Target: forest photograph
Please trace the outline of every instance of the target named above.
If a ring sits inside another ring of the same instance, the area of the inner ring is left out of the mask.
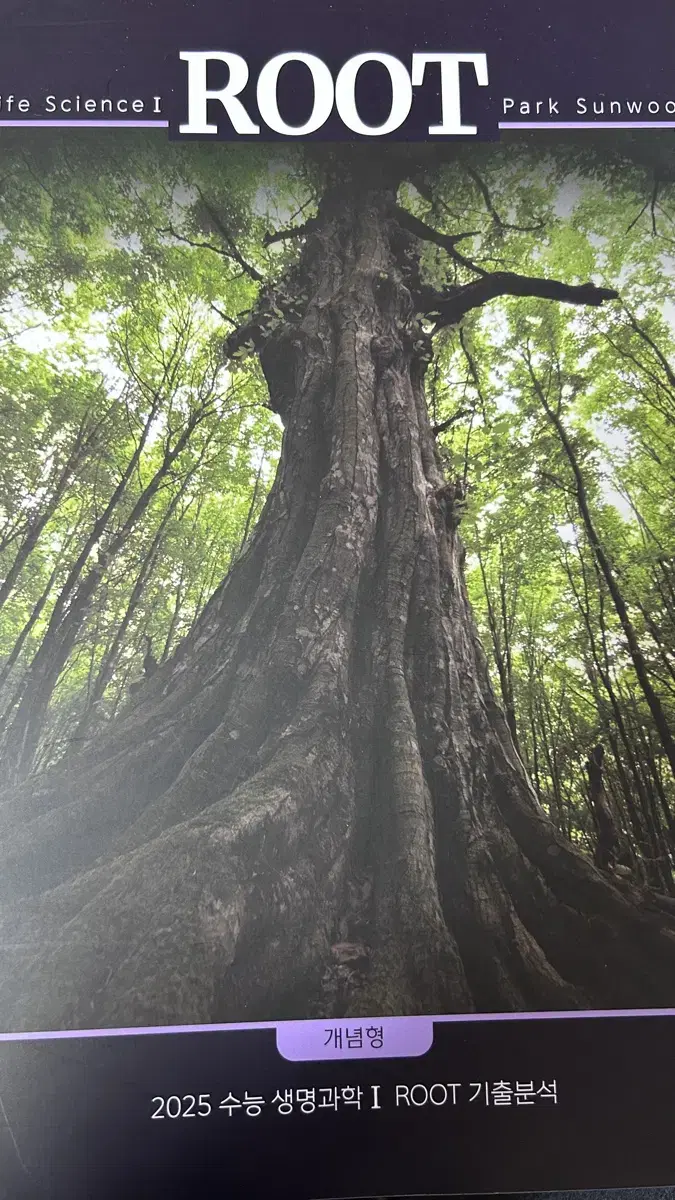
[[[516,137],[498,144],[372,145],[171,143],[152,133],[21,131],[0,141],[0,1030],[23,1031],[379,1015],[675,1007],[675,151],[663,136]]]

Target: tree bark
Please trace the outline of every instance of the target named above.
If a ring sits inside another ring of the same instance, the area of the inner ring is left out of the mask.
[[[464,585],[460,536],[446,502],[423,392],[428,340],[421,336],[395,212],[395,188],[364,173],[328,190],[304,247],[296,282],[307,307],[258,343],[272,403],[287,425],[278,474],[252,539],[182,646],[154,675],[106,735],[71,761],[2,795],[0,806],[0,883],[6,907],[0,931],[0,1022],[4,1028],[72,1027],[385,1013],[666,1005],[675,1001],[675,920],[651,911],[643,893],[612,885],[557,832],[538,805],[492,691]]]

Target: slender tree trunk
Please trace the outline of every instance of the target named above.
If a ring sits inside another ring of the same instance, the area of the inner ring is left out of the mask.
[[[111,518],[122,498],[139,461],[160,405],[160,396],[155,396],[133,453],[102,512],[93,523],[54,603],[43,639],[24,676],[13,715],[7,714],[8,724],[4,738],[3,769],[7,779],[19,779],[30,770],[39,739],[42,720],[62,668],[72,647],[90,599],[94,594],[103,573],[98,563],[81,579],[93,550],[106,532]]]
[[[76,470],[87,452],[99,428],[98,424],[87,433],[85,417],[78,431],[73,445],[66,461],[58,474],[53,487],[42,508],[28,525],[25,536],[4,579],[0,585],[0,609],[4,606],[11,594],[26,563],[37,545],[44,530],[56,511]]]
[[[101,517],[95,524],[55,604],[45,636],[27,672],[24,691],[8,730],[3,765],[9,776],[19,779],[30,773],[38,746],[45,715],[57,684],[88,615],[106,568],[126,543],[180,454],[185,449],[191,434],[206,414],[208,402],[193,412],[172,448],[167,446],[160,465],[140,494],[122,525],[105,545],[105,567],[100,560],[82,577],[89,554],[106,529],[112,513],[121,499],[128,482],[140,459],[140,455],[149,433],[156,409],[151,409],[139,442],[122,478]]]
[[[607,695],[602,694],[598,686],[598,676],[602,675],[596,663],[592,666],[587,664],[587,673],[596,704],[602,727],[605,729],[614,760],[624,801],[627,827],[632,837],[631,849],[634,857],[639,862],[641,879],[645,877],[645,865],[649,859],[649,850],[640,812],[635,802],[634,790],[626,771],[614,722],[616,711],[612,703],[612,696],[609,694],[609,711],[607,701]],[[621,742],[625,745],[624,737]],[[630,752],[628,752],[630,766]],[[603,679],[606,694],[607,690]]]
[[[506,685],[506,696],[504,697],[505,713],[515,748],[520,753],[515,704],[512,659],[512,632],[513,619],[508,610],[506,580],[504,574],[504,560],[503,545],[500,539],[500,577],[499,582],[501,615],[504,638],[504,661]]]
[[[550,799],[549,803],[553,810],[552,819],[561,833],[565,832],[563,805],[554,747],[549,736],[552,732],[547,717],[547,709],[542,699],[536,706],[538,713],[540,734],[544,757],[551,783]]]
[[[267,444],[261,452],[259,464],[255,479],[249,507],[239,546],[240,552],[244,548],[248,540],[253,520],[258,504],[259,493],[261,489],[263,469],[265,464]]]
[[[483,559],[479,549],[478,558],[482,580],[494,659],[499,681],[501,698],[514,746],[520,755],[520,748],[517,730],[512,678],[509,632],[505,602],[505,587],[500,568],[500,591],[501,625],[498,623]]]
[[[540,684],[539,675],[536,665],[536,655],[531,624],[528,630],[526,646],[526,656],[528,671],[527,693],[528,703],[528,721],[531,746],[531,761],[528,765],[533,780],[537,798],[541,804],[542,798],[542,790],[540,776],[539,751],[539,738],[536,719],[537,695]]]
[[[660,877],[654,855],[653,846],[650,842],[650,825],[648,815],[649,800],[644,788],[632,739],[625,723],[622,705],[613,681],[608,648],[603,585],[601,573],[595,564],[598,587],[597,595],[598,605],[597,621],[600,634],[600,647],[597,639],[591,612],[588,580],[585,562],[581,553],[579,558],[583,581],[583,598],[576,585],[569,563],[565,563],[568,579],[586,630],[593,666],[587,671],[599,713],[605,710],[598,686],[598,678],[602,685],[613,719],[613,727],[618,732],[639,803],[639,815],[634,800],[633,791],[627,781],[624,790],[635,846],[639,849],[647,879],[652,886],[659,887]],[[615,755],[617,766],[621,773],[622,784],[626,776],[618,750]],[[610,741],[613,747],[617,744],[614,735],[610,733]],[[606,725],[611,729],[610,721]]]
[[[658,731],[674,777],[675,773],[675,742],[659,697],[652,684],[636,631],[631,619],[626,602],[601,541],[591,514],[583,475],[575,452],[558,412],[549,404],[544,391],[530,365],[531,378],[548,419],[557,433],[573,474],[580,515],[599,570],[603,577],[624,635],[634,670]]]
[[[0,669],[0,689],[4,688],[14,666],[19,659],[26,641],[40,617],[49,599],[55,582],[61,568],[64,552],[62,552],[52,570],[45,587],[35,603],[28,618],[17,637],[10,653]],[[8,706],[0,720],[1,728],[19,698],[15,696]],[[68,545],[72,539],[68,538]]]
[[[670,685],[666,680],[666,684],[672,692],[672,685],[675,680],[675,662],[673,662],[673,651],[664,637],[663,631],[642,602],[636,599],[634,602],[635,606],[640,613],[655,645],[659,658],[670,679]]]
[[[151,576],[160,553],[166,529],[198,468],[203,460],[204,452],[195,467],[186,474],[178,490],[171,499],[162,518],[141,564],[124,613],[112,641],[104,655],[89,694],[85,710],[76,729],[74,740],[85,740],[90,726],[92,711],[102,698],[113,675],[126,634],[137,608],[141,601],[144,589]],[[178,613],[175,609],[167,638],[167,646],[171,644],[174,626]]]
[[[301,258],[299,281],[308,299],[304,316],[267,337],[261,355],[273,404],[287,426],[278,474],[251,542],[179,651],[151,677],[133,710],[71,762],[2,796],[0,884],[7,904],[0,935],[0,1022],[14,1028],[277,1018],[295,1016],[672,1004],[675,997],[675,924],[654,899],[614,887],[560,836],[537,803],[490,685],[463,581],[461,541],[444,492],[423,394],[426,356],[409,287],[393,195],[379,169],[328,191]],[[339,947],[358,941],[358,968],[347,969]],[[468,296],[470,306],[499,292],[482,287]]]

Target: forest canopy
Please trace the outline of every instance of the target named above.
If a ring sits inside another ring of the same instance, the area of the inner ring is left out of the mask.
[[[7,772],[39,770],[97,731],[126,702],[145,669],[166,659],[191,626],[251,533],[273,474],[281,435],[253,358],[226,363],[222,343],[267,282],[281,278],[298,247],[273,235],[314,215],[317,194],[312,162],[248,148],[164,147],[154,138],[109,135],[94,147],[77,138],[6,142],[0,212],[3,272],[0,358],[0,702]],[[572,464],[546,405],[560,417],[582,476],[593,524],[624,596],[653,685],[672,725],[675,682],[673,499],[675,396],[672,290],[675,212],[667,192],[650,194],[646,170],[625,161],[605,162],[571,147],[528,145],[465,151],[436,175],[434,193],[405,183],[401,203],[440,231],[468,227],[451,263],[456,279],[467,277],[466,265],[619,283],[620,301],[604,308],[577,309],[536,300],[499,299],[439,336],[428,397],[447,473],[467,485],[462,527],[470,592],[497,690],[540,800],[561,830],[590,852],[595,838],[585,759],[596,744],[607,743],[606,778],[632,861],[670,891],[673,847],[673,778],[579,509]],[[16,715],[32,688],[45,648],[53,661],[40,677],[28,747],[21,755]],[[430,280],[447,278],[447,251],[428,245],[424,265]]]
[[[277,465],[287,407],[266,383],[275,336],[305,312],[302,248],[315,229],[326,178],[338,176],[347,150],[176,145],[108,131],[105,138],[4,138],[0,196],[0,756],[6,785],[22,785],[83,752],[133,711],[149,681],[199,630],[215,594],[250,547]],[[422,249],[413,271],[425,304],[414,352],[423,363],[447,529],[461,536],[463,571],[496,696],[539,803],[561,835],[604,871],[675,895],[675,529],[673,525],[675,394],[675,203],[668,165],[628,141],[608,147],[523,140],[503,145],[462,147],[446,154],[390,148],[401,159],[395,221]],[[390,352],[372,340],[374,362]]]

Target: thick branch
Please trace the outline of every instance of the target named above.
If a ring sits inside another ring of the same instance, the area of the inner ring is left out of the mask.
[[[430,241],[451,253],[453,252],[455,245],[461,241],[471,237],[477,236],[478,231],[469,231],[454,235],[448,235],[436,230],[400,206],[396,206],[395,213],[399,224],[420,239]]]
[[[421,240],[429,241],[445,250],[457,263],[477,274],[484,275],[485,271],[459,252],[456,247],[459,242],[465,239],[476,236],[476,231],[469,231],[454,235],[448,235],[436,230],[406,210],[401,207],[397,206],[395,210],[396,218],[400,226]]]
[[[253,319],[234,328],[223,343],[223,357],[225,361],[240,355],[242,351],[253,352],[259,348],[263,337],[263,325],[260,319]]]
[[[598,287],[590,282],[580,285],[567,284],[558,280],[525,276],[510,272],[494,272],[463,286],[439,292],[426,287],[419,297],[423,311],[435,319],[437,329],[458,323],[467,312],[501,296],[533,297],[580,305],[597,306],[619,297],[615,289]]]
[[[300,225],[288,227],[274,232],[267,233],[263,240],[264,245],[268,246],[280,241],[305,236],[315,227],[317,223],[315,218],[310,218],[304,223]]]
[[[443,421],[432,426],[432,433],[434,437],[439,436],[457,422],[470,414],[471,410],[466,408],[459,410]]]

